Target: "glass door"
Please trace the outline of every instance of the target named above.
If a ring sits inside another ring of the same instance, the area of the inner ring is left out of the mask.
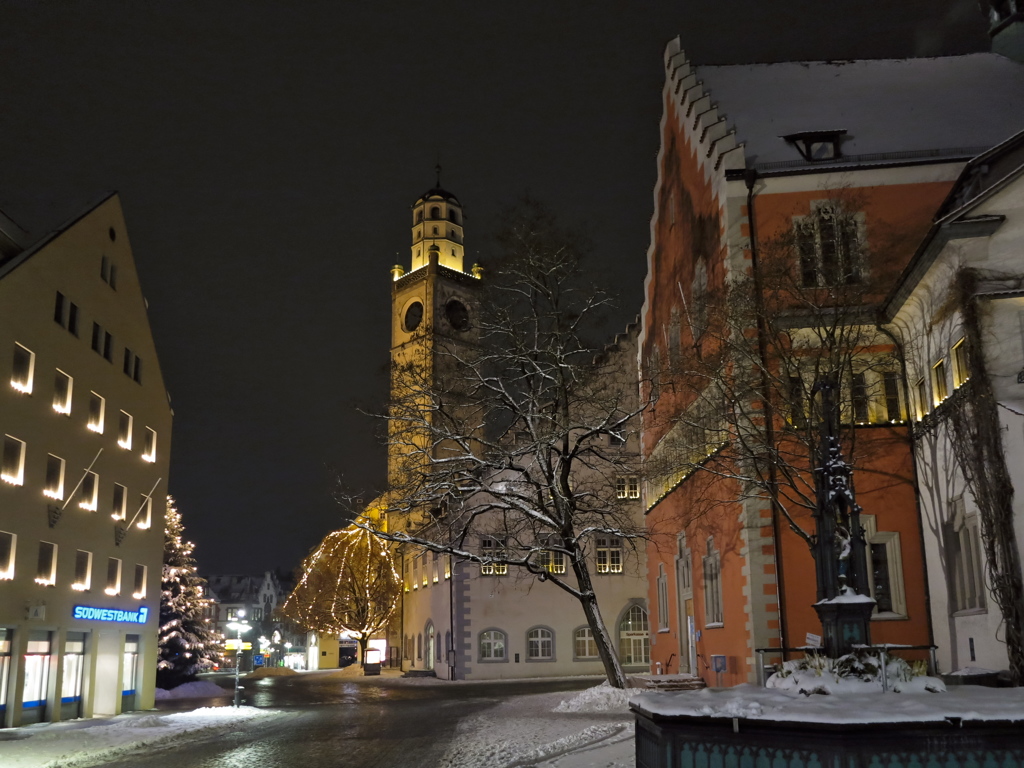
[[[123,671],[122,712],[135,710],[137,706],[136,702],[138,669],[139,635],[127,635],[125,641]]]
[[[7,628],[0,628],[0,726],[2,726],[3,720],[3,715],[6,711],[7,705],[8,689],[10,669],[11,651],[12,630]]]
[[[86,633],[82,632],[67,632],[65,643],[63,661],[63,677],[61,697],[61,720],[82,717],[82,686],[84,670]]]
[[[51,632],[44,630],[31,630],[29,635],[25,657],[25,673],[22,702],[22,724],[45,722],[51,651]]]

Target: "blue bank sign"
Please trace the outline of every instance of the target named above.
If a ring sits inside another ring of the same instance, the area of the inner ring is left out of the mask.
[[[77,605],[73,609],[73,618],[77,620],[88,620],[125,623],[140,624],[146,624],[150,608],[143,606],[134,611],[119,609],[93,607]]]

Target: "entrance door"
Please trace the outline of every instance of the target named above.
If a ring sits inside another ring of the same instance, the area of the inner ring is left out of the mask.
[[[685,534],[680,534],[677,543],[677,556],[675,560],[676,574],[677,614],[679,622],[678,634],[679,640],[679,672],[695,674],[696,670],[695,655],[696,650],[693,626],[693,613],[692,558],[690,549],[686,545]]]
[[[29,635],[25,657],[25,673],[22,702],[22,725],[46,721],[46,710],[49,673],[51,658],[51,632],[44,630],[31,630]]]
[[[7,705],[8,688],[10,669],[12,630],[7,628],[0,628],[0,727],[2,727],[4,722]]]
[[[434,670],[435,642],[435,633],[432,623],[427,625],[427,638],[425,658],[425,665],[427,670]]]
[[[63,677],[61,697],[61,720],[80,718],[82,714],[82,685],[84,668],[85,632],[68,632],[66,636],[63,660]]]
[[[137,689],[139,644],[139,635],[127,635],[125,639],[122,684],[122,701],[121,712],[134,711],[137,707]]]
[[[685,602],[686,633],[688,649],[688,662],[691,673],[696,674],[697,672],[696,629],[695,620],[693,610],[693,600],[688,598]]]

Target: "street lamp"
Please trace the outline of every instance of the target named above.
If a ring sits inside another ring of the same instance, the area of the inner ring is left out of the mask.
[[[239,674],[242,649],[242,634],[253,628],[248,623],[244,622],[245,610],[239,610],[236,615],[239,621],[234,621],[227,624],[228,629],[236,631],[237,635],[236,650],[234,705],[236,708],[240,706],[240,695]]]

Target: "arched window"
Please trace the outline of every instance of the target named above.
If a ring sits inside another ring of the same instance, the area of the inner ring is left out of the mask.
[[[417,212],[416,223],[421,223],[423,220],[423,213],[422,209]]]
[[[454,223],[458,225],[458,219],[456,211],[452,209],[449,209],[449,220]]]
[[[550,629],[540,627],[528,630],[527,637],[527,661],[554,660],[554,634]]]
[[[479,655],[480,661],[502,661],[506,660],[506,634],[500,630],[492,629],[480,633],[479,640]]]
[[[650,664],[649,643],[649,629],[647,613],[641,605],[632,605],[625,613],[619,625],[619,646],[620,660],[623,665],[646,665]]]
[[[432,206],[430,212],[430,219],[440,219],[440,208],[437,206]]]
[[[416,659],[422,659],[422,655],[423,637],[422,633],[417,635],[416,646]]]
[[[574,656],[578,659],[585,659],[598,658],[599,655],[592,631],[589,627],[583,627],[576,630],[574,634]]]
[[[435,225],[435,227],[433,227],[433,235],[436,236],[438,235],[438,229]]]

